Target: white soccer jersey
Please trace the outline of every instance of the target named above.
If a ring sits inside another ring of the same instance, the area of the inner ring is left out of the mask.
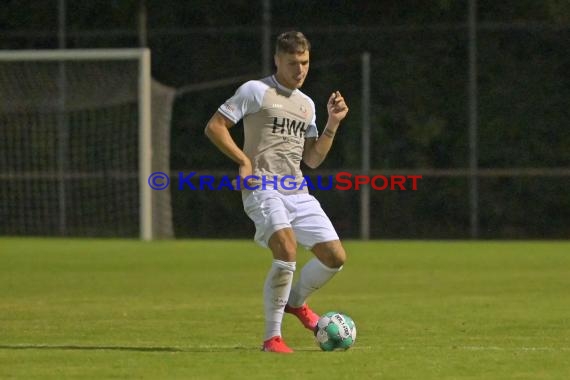
[[[309,192],[306,186],[288,190],[282,188],[280,180],[285,176],[292,177],[298,185],[304,180],[300,168],[305,138],[318,137],[318,133],[316,125],[315,108],[313,101],[298,89],[292,90],[286,88],[279,84],[273,75],[262,79],[249,81],[240,86],[234,95],[219,107],[218,111],[235,123],[243,118],[244,130],[244,152],[252,162],[254,176],[267,180],[262,188],[272,188],[272,181],[276,179],[278,186],[273,187],[286,194]],[[263,185],[261,180],[255,184]]]

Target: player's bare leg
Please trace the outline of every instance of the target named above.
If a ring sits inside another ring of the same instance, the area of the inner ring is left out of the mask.
[[[296,261],[297,245],[295,235],[292,228],[284,228],[273,233],[268,242],[268,245],[272,252],[274,259],[283,261],[292,262]]]
[[[316,244],[312,250],[316,257],[309,261],[302,269],[299,281],[292,287],[287,306],[285,308],[285,312],[293,314],[299,319],[306,328],[313,331],[316,327],[319,317],[316,313],[311,310],[306,303],[308,297],[323,286],[337,273],[341,270],[346,258],[345,250],[339,240],[335,240]]]
[[[315,255],[326,267],[334,269],[340,269],[344,264],[346,260],[346,253],[342,244],[339,240],[334,240],[329,242],[317,243],[312,249],[312,251]]]
[[[285,228],[275,232],[269,240],[268,245],[273,254],[273,260],[271,268],[267,276],[264,286],[264,303],[266,326],[263,350],[269,352],[288,353],[293,352],[285,343],[281,337],[281,330],[284,308],[287,303],[295,269],[296,252],[297,246],[295,236],[291,228]]]

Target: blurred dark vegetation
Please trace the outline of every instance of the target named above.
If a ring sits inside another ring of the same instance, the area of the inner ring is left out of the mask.
[[[302,30],[313,43],[312,68],[303,91],[314,98],[320,127],[326,118],[325,100],[332,89],[341,89],[352,109],[322,169],[354,168],[360,167],[361,97],[361,53],[371,52],[372,124],[372,167],[378,170],[405,168],[457,169],[468,167],[468,56],[467,1],[440,0],[426,1],[359,1],[273,0],[272,5],[272,35],[291,29]],[[479,167],[484,168],[570,168],[570,48],[570,2],[559,0],[515,0],[503,1],[478,0],[478,73]],[[148,20],[148,46],[152,49],[153,75],[158,81],[176,88],[222,78],[261,73],[261,1],[147,0]],[[482,238],[568,238],[570,234],[570,178],[566,177],[541,177],[481,178],[480,184],[480,220]],[[417,192],[379,192],[372,194],[372,236],[378,238],[465,238],[469,236],[468,178],[423,178]],[[203,137],[203,129],[210,116],[237,88],[240,83],[183,94],[175,101],[171,142],[171,171],[214,170],[234,175],[236,167]],[[115,1],[67,1],[67,44],[68,48],[138,47],[137,16],[140,2],[135,0]],[[250,237],[254,228],[242,210],[239,194],[227,192],[192,192],[172,190],[176,235],[180,237]],[[4,0],[0,17],[0,49],[57,48],[57,1]],[[343,237],[358,237],[358,192],[328,192],[315,193]],[[231,132],[241,142],[240,125]]]

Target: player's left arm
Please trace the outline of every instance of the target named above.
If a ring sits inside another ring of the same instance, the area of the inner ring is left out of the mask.
[[[323,162],[331,148],[336,133],[339,127],[341,122],[346,116],[349,110],[344,99],[338,90],[331,94],[327,103],[328,120],[322,135],[318,138],[306,138],[304,143],[303,160],[310,168],[316,168]]]

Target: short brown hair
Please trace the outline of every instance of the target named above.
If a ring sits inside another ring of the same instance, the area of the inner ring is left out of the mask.
[[[285,53],[292,54],[303,53],[306,51],[310,51],[311,46],[309,41],[302,32],[294,31],[289,31],[283,33],[278,36],[276,40],[275,53]]]

